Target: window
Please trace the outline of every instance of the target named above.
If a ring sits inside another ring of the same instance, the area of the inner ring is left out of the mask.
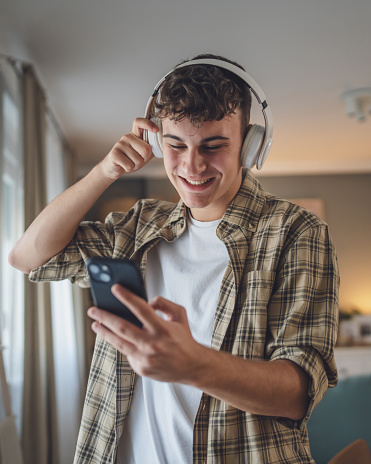
[[[0,159],[1,191],[0,229],[1,244],[0,255],[1,260],[0,271],[0,338],[2,347],[7,380],[9,384],[12,403],[12,410],[16,417],[18,429],[20,429],[22,406],[24,345],[24,293],[23,274],[9,266],[7,257],[16,239],[22,234],[24,226],[23,184],[22,139],[20,104],[20,91],[17,75],[11,65],[5,62],[0,64],[0,143],[1,155]]]

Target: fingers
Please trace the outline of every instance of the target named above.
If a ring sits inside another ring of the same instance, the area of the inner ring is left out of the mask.
[[[94,319],[98,316],[100,318],[99,322],[94,322],[92,325],[92,330],[98,335],[106,341],[112,346],[127,356],[132,355],[136,350],[136,346],[130,341],[133,340],[137,341],[137,337],[135,340],[133,335],[130,336],[130,329],[125,331],[120,323],[110,328],[106,326],[103,321],[105,311],[100,310],[97,308],[91,308],[87,311],[89,316]],[[129,323],[127,324],[131,325],[135,330],[136,327]],[[105,324],[110,325],[106,320]]]
[[[139,320],[148,331],[153,332],[160,330],[163,322],[161,319],[144,299],[138,296],[121,286],[117,284],[112,287],[112,291],[113,295],[127,307]]]
[[[146,338],[147,334],[158,334],[163,331],[165,322],[172,321],[187,322],[186,312],[184,308],[161,297],[157,297],[149,303],[118,284],[112,286],[112,293],[143,323],[143,328],[141,329],[120,317],[95,307],[90,308],[88,311],[89,316],[97,321],[118,336],[123,337],[130,342],[135,343]],[[167,321],[165,321],[155,313],[156,309],[167,316]]]
[[[113,162],[122,168],[126,172],[133,172],[140,169],[145,164],[152,158],[152,150],[150,145],[138,138],[132,134],[129,134],[122,137],[115,145],[111,151],[111,157]]]
[[[177,321],[188,324],[186,312],[184,308],[162,297],[157,297],[148,303],[144,300],[118,284],[117,284],[112,287],[112,293],[124,304],[129,308],[132,312],[142,323],[145,328],[153,333],[163,330],[165,321],[154,312],[159,311],[167,316],[167,321]]]
[[[141,168],[153,157],[150,145],[134,136],[133,134],[129,134],[122,137],[114,146],[101,163],[104,176],[108,179],[114,181],[124,174],[135,172]]]
[[[126,173],[131,173],[139,170],[149,161],[154,157],[151,146],[146,141],[142,140],[143,130],[145,129],[156,133],[159,129],[153,122],[145,118],[136,118],[133,123],[132,132],[123,136],[114,146],[101,163],[101,167],[103,171],[104,176],[111,181],[114,181],[122,175]]]
[[[121,317],[104,310],[102,310],[96,307],[91,307],[88,311],[88,315],[97,322],[93,323],[92,326],[93,331],[97,333],[111,343],[111,341],[118,337],[129,344],[136,343],[145,338],[145,333],[143,330]],[[116,348],[118,343],[116,339],[115,346]]]
[[[159,130],[158,126],[152,121],[146,118],[136,118],[133,123],[132,129],[132,133],[137,137],[141,139],[142,139],[143,135],[143,130],[145,129],[155,133]]]

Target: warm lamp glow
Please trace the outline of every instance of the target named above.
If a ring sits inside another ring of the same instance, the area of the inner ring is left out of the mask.
[[[364,291],[364,293],[359,293],[355,296],[353,294],[351,298],[342,299],[340,302],[340,308],[346,311],[355,309],[359,311],[360,313],[365,314],[371,314],[371,291]]]

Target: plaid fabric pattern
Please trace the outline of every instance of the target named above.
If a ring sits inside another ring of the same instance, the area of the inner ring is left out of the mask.
[[[311,401],[305,418],[301,421],[254,415],[234,408],[224,402],[204,394],[201,400],[194,427],[193,460],[194,464],[291,463],[314,463],[310,455],[306,423],[313,409],[323,396],[328,388],[337,385],[337,375],[333,350],[336,339],[338,318],[338,291],[339,279],[335,252],[326,224],[308,211],[265,192],[250,171],[245,171],[242,186],[224,216],[217,230],[217,235],[227,248],[230,258],[221,286],[213,329],[212,347],[246,359],[267,360],[288,359],[300,365],[310,376],[309,394]],[[104,224],[87,222],[81,224],[72,242],[59,254],[30,274],[31,281],[60,280],[68,278],[82,286],[89,286],[84,263],[91,255],[109,256],[117,258],[128,257],[139,261],[144,275],[147,251],[161,239],[171,242],[181,235],[186,225],[186,209],[181,201],[178,205],[154,200],[139,201],[129,213],[111,213]],[[74,464],[101,463],[114,464],[116,450],[128,412],[135,383],[135,376],[125,358],[102,340],[97,337]]]

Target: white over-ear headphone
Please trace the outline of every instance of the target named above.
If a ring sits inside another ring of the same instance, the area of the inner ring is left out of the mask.
[[[261,106],[265,122],[265,128],[257,124],[251,125],[246,136],[241,149],[241,162],[243,166],[249,169],[256,165],[257,169],[261,169],[266,159],[272,143],[273,125],[272,113],[262,90],[258,85],[247,73],[237,66],[225,61],[216,59],[200,59],[186,62],[178,66],[165,75],[157,84],[147,104],[145,115],[146,119],[150,117],[150,113],[153,101],[157,97],[159,89],[164,80],[176,69],[187,66],[204,64],[211,65],[226,69],[241,78],[248,86]],[[160,130],[156,133],[145,130],[143,136],[144,140],[148,142],[152,147],[153,154],[159,158],[163,158],[161,135],[162,130],[161,118],[151,118]]]

